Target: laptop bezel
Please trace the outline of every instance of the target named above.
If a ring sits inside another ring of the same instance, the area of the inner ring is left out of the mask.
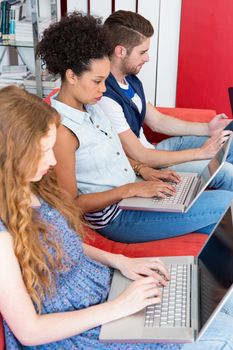
[[[224,164],[226,161],[227,156],[229,152],[230,147],[232,140],[233,134],[231,134],[225,143],[222,147],[226,146],[225,147],[224,155],[221,163],[217,169],[208,180],[203,187],[204,187],[204,191],[222,168]],[[199,188],[199,193],[194,194],[194,198],[190,201],[189,205],[185,208],[184,212],[187,212],[191,207],[197,200],[203,192],[203,188],[201,188],[200,190]],[[206,167],[205,167],[200,175],[201,178],[202,176],[202,175]],[[213,158],[210,162],[215,158],[213,156]],[[208,165],[207,166],[208,168]]]
[[[233,293],[233,283],[231,286],[217,306],[205,324],[201,329],[202,330],[197,330],[197,335],[196,340],[199,340],[203,335],[209,327],[215,318],[217,314],[221,309]],[[231,203],[224,212],[214,227],[214,228],[198,254],[195,258],[195,262],[198,268],[198,265],[199,257],[206,246],[211,237],[214,233],[219,224],[229,209],[231,210],[231,215],[233,219],[233,200]],[[198,284],[198,290],[200,290],[200,286]],[[199,280],[198,278],[198,282],[199,284]],[[199,320],[198,318],[198,322],[199,324]]]

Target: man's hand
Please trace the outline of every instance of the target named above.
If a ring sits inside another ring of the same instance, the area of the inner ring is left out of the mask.
[[[226,130],[224,131],[219,132],[221,133],[217,133],[213,136],[207,139],[207,141],[203,144],[201,148],[197,149],[196,148],[198,156],[199,155],[197,159],[209,159],[213,158],[218,151],[221,147],[226,141],[229,137],[229,133],[231,133],[230,131]]]
[[[217,115],[210,121],[208,125],[209,127],[209,136],[212,136],[221,131],[229,124],[231,120],[229,120],[227,116],[223,113],[218,115]]]

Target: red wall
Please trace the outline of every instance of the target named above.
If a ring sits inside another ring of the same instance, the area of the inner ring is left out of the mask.
[[[227,88],[233,85],[233,0],[183,0],[182,5],[179,59],[178,68],[177,91],[176,102],[177,107],[208,108],[214,109],[219,113],[223,112],[231,116],[231,111]]]

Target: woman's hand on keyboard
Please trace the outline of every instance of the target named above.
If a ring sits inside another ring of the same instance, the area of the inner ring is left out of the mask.
[[[132,183],[126,185],[128,188],[128,192],[126,196],[123,198],[135,197],[133,196],[145,197],[149,197],[147,198],[153,197],[166,198],[167,196],[171,196],[175,195],[176,191],[175,187],[172,185],[166,182],[158,181],[142,181],[138,182]]]
[[[129,258],[122,255],[118,255],[116,262],[116,268],[120,270],[122,274],[128,278],[133,280],[137,280],[143,277],[147,276],[151,276],[154,278],[155,282],[158,286],[166,286],[170,278],[169,273],[164,263],[160,259],[156,258],[140,259],[142,258]]]
[[[152,277],[145,277],[131,283],[116,299],[111,302],[115,310],[117,310],[119,317],[124,317],[132,314],[137,312],[150,305],[162,302],[161,301],[161,294],[159,290],[156,285],[155,279]]]
[[[180,181],[180,176],[174,171],[169,169],[159,170],[147,166],[140,168],[140,174],[143,179],[147,181],[151,180],[152,181],[168,181],[176,183],[179,183]]]

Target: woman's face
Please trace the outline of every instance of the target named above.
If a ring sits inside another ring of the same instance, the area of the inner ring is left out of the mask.
[[[56,164],[56,160],[54,154],[53,147],[55,143],[56,139],[56,126],[55,124],[51,124],[48,131],[47,135],[41,139],[40,143],[41,147],[41,151],[42,155],[39,161],[36,174],[35,175],[30,181],[32,182],[36,182],[41,180],[41,179],[47,172],[51,166],[55,166]]]
[[[74,85],[73,93],[78,101],[82,104],[94,104],[98,102],[101,98],[106,89],[105,85],[105,81],[108,76],[110,72],[110,61],[108,57],[105,57],[101,59],[96,59],[91,62],[90,66],[90,70],[85,72],[79,77],[75,76],[73,85]]]

